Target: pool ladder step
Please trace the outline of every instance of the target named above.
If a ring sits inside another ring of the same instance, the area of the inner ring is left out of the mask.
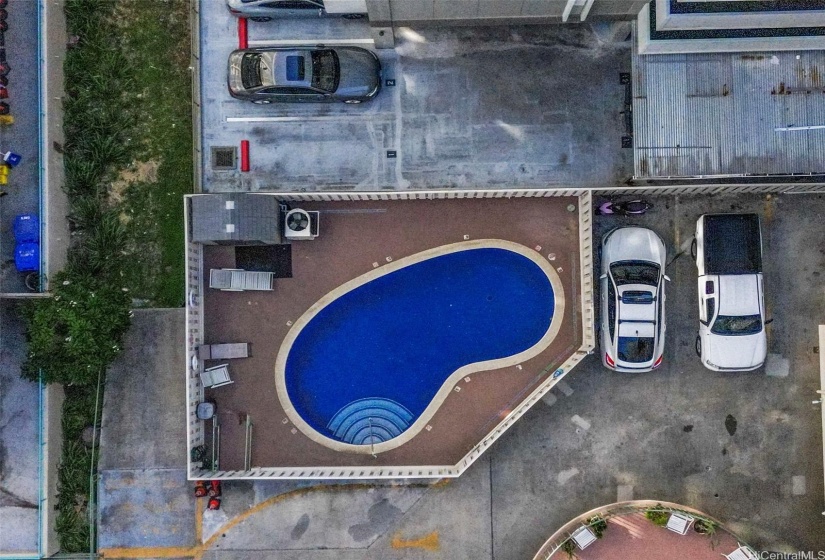
[[[413,420],[413,414],[404,406],[390,399],[382,398],[364,398],[352,402],[339,410],[330,422],[327,427],[339,441],[356,445],[368,445],[382,442],[396,437],[405,431],[411,424]]]

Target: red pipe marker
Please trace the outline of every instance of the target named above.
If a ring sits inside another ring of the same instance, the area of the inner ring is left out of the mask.
[[[249,140],[241,140],[241,172],[249,172],[250,168],[249,151]]]
[[[247,18],[238,18],[238,31],[239,49],[248,49],[248,43]]]

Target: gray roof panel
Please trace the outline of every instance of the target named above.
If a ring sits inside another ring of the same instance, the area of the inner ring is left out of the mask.
[[[640,55],[633,53],[633,113],[635,174],[637,178],[795,174],[825,173],[825,128],[805,128],[825,125],[825,51],[791,52],[770,53],[727,53],[660,55]]]

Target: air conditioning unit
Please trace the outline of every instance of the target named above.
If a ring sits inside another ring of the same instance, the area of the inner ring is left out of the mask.
[[[292,209],[286,213],[284,220],[284,234],[287,239],[294,240],[311,240],[316,238],[319,233],[319,211],[308,211],[301,209]]]

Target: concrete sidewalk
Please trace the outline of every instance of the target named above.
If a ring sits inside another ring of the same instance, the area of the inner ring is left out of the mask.
[[[0,389],[0,554],[16,553],[22,556],[39,554],[39,515],[38,504],[40,492],[39,453],[39,385],[20,378],[20,369],[26,355],[26,346],[23,334],[23,326],[19,320],[15,304],[5,301],[0,304]]]
[[[131,328],[124,342],[125,351],[112,366],[107,374],[102,421],[99,470],[99,549],[150,547],[191,547],[196,543],[195,500],[186,478],[185,396],[183,374],[185,367],[183,336],[185,315],[184,309],[135,310]]]

